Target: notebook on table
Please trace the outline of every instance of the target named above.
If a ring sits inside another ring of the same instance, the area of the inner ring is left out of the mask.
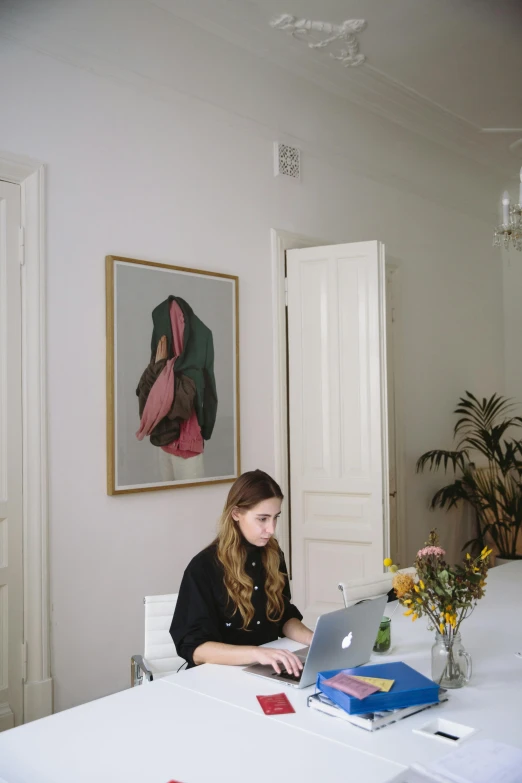
[[[341,670],[350,675],[357,675],[394,680],[392,688],[388,692],[380,691],[370,695],[363,699],[355,698],[324,683],[337,674],[338,670],[319,672],[317,679],[317,689],[324,693],[336,704],[350,714],[358,714],[403,708],[423,704],[431,704],[439,702],[439,685],[434,682],[403,662],[370,665],[358,668],[354,670],[348,669]]]

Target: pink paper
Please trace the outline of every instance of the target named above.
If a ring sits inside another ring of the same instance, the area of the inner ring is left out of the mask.
[[[342,672],[327,680],[323,680],[323,684],[338,690],[361,700],[374,693],[379,692],[379,688],[366,682],[357,679]]]

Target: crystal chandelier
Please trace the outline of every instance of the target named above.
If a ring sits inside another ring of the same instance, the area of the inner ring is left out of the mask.
[[[512,246],[519,251],[522,251],[522,167],[520,173],[520,182],[519,203],[511,206],[509,193],[505,191],[502,198],[502,223],[495,228],[494,239],[493,246],[500,247],[502,243],[507,251],[512,243]]]

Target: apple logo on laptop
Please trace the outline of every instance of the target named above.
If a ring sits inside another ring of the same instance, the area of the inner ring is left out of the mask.
[[[352,632],[348,632],[350,633],[346,636],[344,638],[342,641],[342,649],[346,649],[351,645],[353,636]]]

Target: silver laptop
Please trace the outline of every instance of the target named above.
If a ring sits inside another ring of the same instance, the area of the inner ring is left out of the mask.
[[[244,668],[246,672],[299,688],[304,688],[314,684],[318,671],[352,668],[365,663],[369,660],[377,635],[387,598],[387,594],[370,599],[361,601],[352,606],[321,615],[318,620],[310,647],[298,649],[294,653],[304,664],[301,674],[297,677],[284,671],[277,675],[271,665],[254,664]]]

